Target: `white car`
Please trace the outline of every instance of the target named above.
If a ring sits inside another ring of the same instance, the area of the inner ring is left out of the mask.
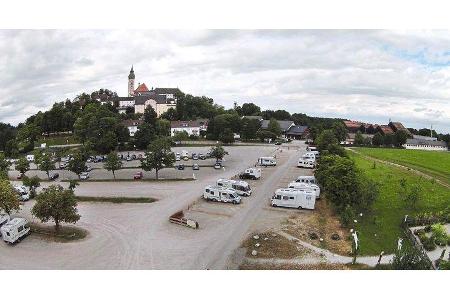
[[[83,180],[87,180],[90,176],[88,172],[84,172],[80,174],[80,179]]]

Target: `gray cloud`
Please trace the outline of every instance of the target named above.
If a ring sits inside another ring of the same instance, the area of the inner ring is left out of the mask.
[[[301,112],[319,116],[336,116],[382,123],[391,118],[405,122],[407,126],[427,126],[432,122],[441,131],[450,131],[450,69],[449,65],[450,35],[448,31],[408,31],[404,32],[365,30],[212,30],[208,31],[144,30],[101,30],[91,31],[69,30],[2,30],[0,37],[0,121],[17,123],[36,112],[50,107],[53,102],[71,98],[84,91],[89,92],[101,88],[108,88],[126,95],[128,69],[134,63],[137,82],[145,82],[149,86],[176,86],[189,93],[213,97],[219,103],[230,108],[233,102],[253,101],[264,108]]]

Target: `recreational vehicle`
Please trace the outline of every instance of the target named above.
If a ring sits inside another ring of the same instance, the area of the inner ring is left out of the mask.
[[[315,199],[316,199],[314,191],[310,191],[293,189],[287,188],[289,189],[277,189],[271,200],[272,206],[277,207],[277,206],[284,207],[303,209],[314,209],[315,205]]]
[[[253,193],[248,183],[244,181],[240,181],[228,179],[218,179],[216,183],[218,185],[216,186],[232,189],[234,189],[238,195],[243,196],[249,196]]]
[[[20,201],[24,201],[24,202],[29,200],[30,198],[29,192],[25,186],[14,186],[14,189],[19,196]]]
[[[297,164],[297,167],[300,168],[307,168],[311,169],[315,168],[315,160],[306,159],[302,158],[300,158]]]
[[[305,149],[308,151],[317,151],[317,147],[313,146],[309,146]]]
[[[241,198],[236,192],[234,189],[225,188],[216,186],[207,186],[204,191],[203,196],[204,199],[213,201],[222,202],[227,202],[235,204],[240,204],[241,202]]]
[[[2,239],[6,242],[11,244],[15,243],[25,236],[30,233],[30,228],[26,219],[22,218],[14,218],[8,222],[0,228]]]
[[[261,166],[276,166],[276,162],[275,158],[271,157],[260,157],[258,160],[258,164]]]
[[[312,190],[315,192],[316,196],[316,198],[320,198],[320,188],[318,185],[314,184],[306,184],[308,183],[296,182],[294,181],[289,184],[288,188],[303,190]]]
[[[300,176],[294,181],[298,182],[310,184],[317,184],[316,181],[316,180],[314,176]]]
[[[308,152],[303,155],[302,156],[303,159],[316,159],[316,154],[313,152]]]
[[[257,168],[247,168],[244,172],[239,175],[239,178],[242,179],[248,179],[257,180],[261,178],[261,169]]]

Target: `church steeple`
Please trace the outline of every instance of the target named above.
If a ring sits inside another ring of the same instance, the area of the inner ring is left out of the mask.
[[[128,96],[130,97],[134,96],[134,86],[135,74],[133,69],[133,65],[132,65],[129,76],[128,77]]]

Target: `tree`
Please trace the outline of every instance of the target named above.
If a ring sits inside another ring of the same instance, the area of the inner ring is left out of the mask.
[[[9,182],[8,180],[1,180],[0,178],[0,211],[4,211],[5,213],[9,215],[14,211],[18,211],[20,208],[20,204],[18,196],[16,192]]]
[[[81,174],[81,173],[85,172],[87,168],[85,160],[84,161],[80,152],[76,152],[73,156],[71,160],[69,161],[68,166],[67,168],[78,176],[79,179]]]
[[[271,118],[268,124],[267,130],[271,132],[276,136],[280,136],[282,132],[279,124],[275,118]]]
[[[392,268],[396,270],[429,270],[431,266],[427,260],[423,257],[419,251],[412,246],[404,245],[401,250],[397,250],[393,258],[392,264]]]
[[[416,209],[417,205],[417,203],[421,201],[423,198],[423,190],[422,186],[418,184],[415,184],[411,186],[411,187],[405,198],[405,200],[410,208],[414,210]]]
[[[30,198],[34,198],[36,195],[36,187],[37,189],[40,185],[40,181],[39,177],[35,176],[31,177],[24,176],[23,179],[23,185],[28,187],[30,191]]]
[[[226,155],[228,155],[228,153],[221,145],[217,145],[217,146],[211,148],[210,152],[210,156],[213,158],[216,158],[216,162],[220,159],[224,159],[222,158]]]
[[[41,157],[38,162],[39,170],[46,172],[48,178],[50,178],[49,174],[50,170],[53,170],[55,166],[50,157],[48,154],[46,154]]]
[[[4,179],[5,177],[6,179],[8,174],[9,168],[11,164],[9,161],[7,161],[3,153],[0,153],[0,179],[3,175]]]
[[[261,110],[259,106],[258,106],[253,103],[244,103],[241,108],[241,114],[244,116],[250,116],[259,115],[261,114]]]
[[[230,128],[225,128],[221,134],[220,133],[219,140],[222,142],[226,144],[229,144],[234,142],[234,134],[231,130]]]
[[[356,145],[363,145],[364,143],[364,138],[361,133],[362,132],[358,131],[355,136],[354,143]]]
[[[115,171],[121,169],[122,167],[122,162],[118,157],[118,156],[117,152],[112,152],[108,154],[106,162],[104,166],[105,169],[109,171],[112,171],[114,179],[115,179]]]
[[[30,164],[28,160],[24,157],[22,157],[16,162],[15,167],[15,169],[19,171],[21,174],[25,174],[30,168]]]
[[[134,137],[135,142],[135,146],[139,149],[146,149],[151,142],[151,141],[155,139],[155,131],[153,126],[149,124],[145,123],[138,127],[138,129]]]
[[[156,173],[156,179],[158,179],[159,170],[165,168],[172,167],[175,161],[175,156],[171,149],[170,139],[166,137],[159,137],[152,142],[145,153],[145,157],[142,159],[141,164],[142,169],[146,171],[150,171],[154,169]]]
[[[144,122],[153,126],[155,125],[157,118],[157,114],[153,108],[153,107],[149,105],[145,109],[143,117],[144,118]]]
[[[189,134],[184,130],[180,131],[176,131],[173,137],[173,140],[178,141],[184,141],[189,140]]]
[[[69,185],[68,189],[72,191],[74,191],[77,186],[79,186],[79,183],[75,180],[69,180]]]
[[[388,134],[384,135],[384,137],[383,142],[384,140],[384,145],[389,146],[393,145],[394,143],[394,135],[392,134]]]
[[[383,135],[381,133],[377,132],[378,133],[375,133],[372,139],[372,144],[376,146],[380,146],[383,145],[384,141],[383,140]]]
[[[163,119],[158,119],[155,124],[155,132],[157,136],[170,136],[171,126],[170,121]]]
[[[249,140],[256,139],[257,137],[257,133],[260,127],[260,123],[258,119],[253,119],[244,118],[242,119],[241,134],[241,138],[245,140]]]
[[[276,138],[277,137],[273,132],[266,130],[258,130],[257,135],[261,142],[263,142],[268,139],[270,139],[272,140]]]
[[[14,158],[18,156],[19,152],[18,145],[16,141],[17,140],[12,139],[12,140],[7,141],[5,145],[5,149],[4,151],[6,156],[9,157]]]
[[[59,230],[60,222],[71,223],[76,223],[80,218],[77,209],[77,204],[76,199],[72,190],[64,190],[62,186],[58,185],[52,185],[46,189],[36,197],[36,202],[32,209],[32,214],[43,222],[54,221],[56,230]]]
[[[345,126],[342,122],[337,122],[333,124],[332,129],[333,130],[335,135],[339,142],[344,141],[346,140],[347,136],[347,130]]]
[[[399,130],[394,133],[394,140],[395,146],[400,147],[401,147],[405,144],[408,137],[408,134],[403,130]]]
[[[324,130],[320,133],[315,141],[315,142],[317,146],[320,151],[327,150],[329,146],[330,145],[334,144],[338,144],[338,140],[335,135],[333,130],[327,129],[329,130]]]

